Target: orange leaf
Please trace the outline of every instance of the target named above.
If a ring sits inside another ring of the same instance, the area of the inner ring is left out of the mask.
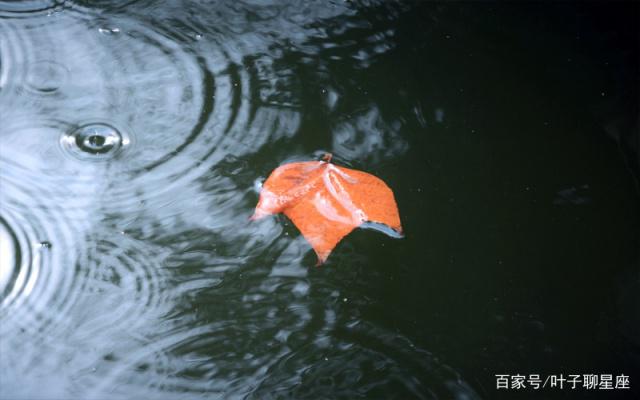
[[[324,263],[331,252],[341,239],[363,223],[368,221],[387,225],[401,234],[402,230],[397,206],[391,189],[380,179],[370,174],[360,171],[336,166],[330,162],[332,155],[326,154],[322,161],[296,162],[283,165],[275,169],[264,183],[255,212],[251,219],[258,219],[271,214],[284,213],[296,226],[318,255],[318,265]]]

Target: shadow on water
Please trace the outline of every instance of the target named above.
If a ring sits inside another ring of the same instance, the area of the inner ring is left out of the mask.
[[[640,366],[638,306],[638,233],[637,144],[638,74],[638,30],[623,15],[638,13],[637,5],[623,4],[608,12],[620,25],[602,24],[598,6],[353,2],[264,2],[46,1],[0,2],[0,398],[444,398],[496,398],[495,373],[630,373]],[[369,224],[340,243],[325,266],[314,268],[315,256],[291,222],[281,216],[249,222],[261,181],[280,163],[316,158],[328,150],[337,164],[376,173],[396,191],[406,237]],[[618,36],[630,28],[636,39]]]

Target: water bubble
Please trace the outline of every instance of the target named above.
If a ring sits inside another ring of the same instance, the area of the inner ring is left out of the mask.
[[[128,138],[124,136],[115,128],[109,125],[101,123],[94,123],[81,126],[63,135],[61,142],[64,148],[69,152],[75,156],[84,159],[109,159],[116,155],[122,147],[127,145],[129,142]]]

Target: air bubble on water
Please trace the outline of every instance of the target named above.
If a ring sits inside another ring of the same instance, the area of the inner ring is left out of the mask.
[[[102,123],[94,123],[80,126],[73,130],[64,134],[61,139],[61,143],[64,149],[76,157],[87,160],[91,160],[109,159],[116,155],[122,148],[130,143],[130,139],[122,134],[119,130],[110,125]]]

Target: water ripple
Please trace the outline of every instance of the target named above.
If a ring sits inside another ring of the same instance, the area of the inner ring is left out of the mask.
[[[296,133],[300,120],[293,98],[286,95],[287,75],[275,71],[264,58],[237,57],[239,47],[231,40],[218,36],[206,42],[206,56],[195,55],[183,41],[192,39],[157,26],[149,27],[137,20],[77,17],[76,13],[68,13],[44,24],[26,25],[21,20],[5,21],[0,29],[10,35],[0,51],[2,62],[0,102],[12,101],[13,105],[2,110],[5,121],[29,121],[33,130],[42,129],[42,120],[57,120],[58,137],[71,137],[84,126],[103,124],[115,127],[132,145],[111,162],[110,170],[119,173],[110,177],[109,204],[124,209],[141,200],[134,192],[153,197],[155,191],[171,190],[194,180],[229,155],[239,156],[256,151],[264,144]],[[86,162],[97,161],[101,158],[88,156],[66,162],[84,171]],[[57,170],[43,162],[38,173],[48,174]],[[88,147],[64,146],[71,153],[80,154]],[[45,147],[54,142],[49,136],[40,146]],[[16,132],[4,126],[3,131],[10,135]],[[257,96],[263,100],[256,106],[254,100]],[[85,175],[96,172],[91,167]]]
[[[76,254],[76,240],[87,226],[90,219],[82,209],[67,208],[64,203],[55,201],[64,197],[65,189],[60,187],[44,187],[34,182],[13,178],[17,176],[24,177],[25,173],[18,165],[3,159],[3,171],[1,211],[3,223],[14,247],[14,259],[2,262],[13,265],[11,284],[5,288],[1,312],[4,320],[15,321],[24,330],[32,330],[37,331],[59,323],[73,302],[74,286],[79,282],[72,268],[60,266],[74,266]]]
[[[313,256],[304,240],[284,218],[251,223],[247,219],[256,198],[251,182],[269,171],[250,168],[247,160],[296,137],[303,127],[303,91],[311,83],[286,57],[301,58],[302,64],[312,65],[314,58],[355,61],[355,69],[364,69],[392,47],[390,29],[373,34],[352,3],[320,5],[306,3],[218,2],[203,5],[190,2],[122,2],[0,2],[0,137],[1,202],[0,206],[1,264],[0,367],[3,390],[18,397],[48,396],[62,398],[201,397],[237,395],[257,398],[284,395],[322,397],[330,388],[348,395],[351,385],[361,385],[362,394],[385,393],[361,383],[364,376],[382,374],[381,385],[396,382],[408,396],[427,392],[416,372],[437,380],[433,358],[379,325],[362,323],[359,309],[349,309],[342,300],[344,287],[305,267]],[[407,150],[395,123],[385,122],[375,104],[337,125],[332,146],[343,159],[396,156]],[[343,21],[347,29],[361,31],[364,45],[349,42],[338,30]],[[326,100],[331,113],[343,102],[338,86]],[[318,62],[310,77],[327,78],[326,62]],[[315,389],[296,388],[310,380],[322,381]],[[411,352],[418,352],[425,359],[413,366]]]
[[[54,12],[59,12],[63,10],[64,1],[54,0],[42,0],[8,1],[4,0],[0,2],[0,17],[27,18],[31,18],[35,15],[42,14],[48,15]]]

